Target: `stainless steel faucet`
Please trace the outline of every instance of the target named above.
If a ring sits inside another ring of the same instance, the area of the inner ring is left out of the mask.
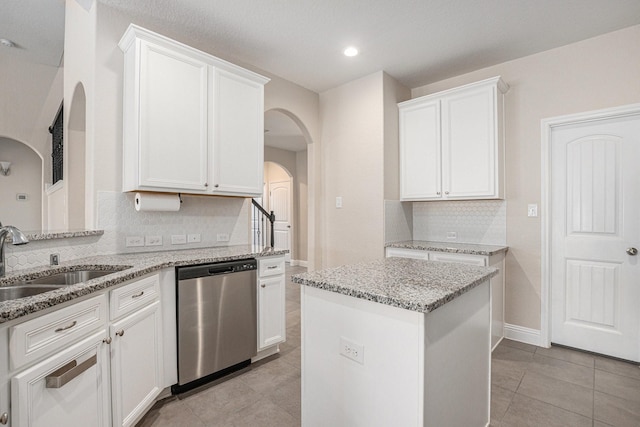
[[[29,241],[24,234],[24,233],[17,228],[13,226],[3,226],[0,222],[0,277],[5,276],[6,268],[4,246],[7,236],[11,237],[13,245],[22,245],[28,243]]]

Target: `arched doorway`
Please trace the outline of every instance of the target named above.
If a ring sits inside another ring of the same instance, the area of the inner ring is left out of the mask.
[[[297,265],[308,266],[309,249],[313,244],[309,231],[309,217],[311,213],[308,186],[308,145],[310,141],[307,130],[295,115],[285,110],[274,109],[265,112],[265,194],[262,200],[269,200],[269,182],[277,187],[282,194],[286,179],[285,174],[289,176],[291,184],[290,196],[291,206],[290,236],[291,240],[291,265]],[[276,202],[280,204],[283,198],[278,197]],[[286,226],[284,222],[275,226]],[[278,167],[286,172],[278,171]],[[278,232],[274,232],[274,236],[278,236]],[[283,231],[281,236],[287,235]],[[278,221],[278,213],[275,220]]]
[[[30,230],[37,231],[42,229],[42,202],[43,180],[43,159],[40,154],[29,146],[19,141],[10,138],[0,137],[0,162],[9,162],[10,165],[6,174],[0,172],[0,222],[5,225],[13,225],[23,230]]]

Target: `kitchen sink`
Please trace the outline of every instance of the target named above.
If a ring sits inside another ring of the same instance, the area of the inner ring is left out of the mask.
[[[4,286],[0,287],[0,302],[22,298],[39,294],[62,287],[61,285],[45,284],[28,284],[24,285],[18,285]]]
[[[123,268],[113,268],[115,269],[103,270],[94,270],[90,269],[65,272],[30,280],[26,283],[31,284],[42,284],[63,286],[67,285],[71,285],[83,282],[117,272],[123,270]]]

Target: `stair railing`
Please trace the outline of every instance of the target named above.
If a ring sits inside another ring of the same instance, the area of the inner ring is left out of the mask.
[[[269,229],[269,235],[270,247],[274,248],[274,228],[275,216],[274,211],[268,212],[254,199],[252,199],[253,210],[252,215],[252,225],[253,243],[257,245],[267,246],[267,236],[265,233],[265,220],[268,220],[270,224]]]

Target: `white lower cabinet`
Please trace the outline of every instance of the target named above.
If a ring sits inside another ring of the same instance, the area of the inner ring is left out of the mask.
[[[259,341],[258,348],[259,351],[271,346],[285,341],[286,332],[285,325],[285,284],[284,277],[276,276],[276,277],[259,280],[258,297],[258,320],[259,324],[258,337]]]
[[[111,389],[114,426],[129,426],[134,425],[153,403],[162,390],[162,351],[161,318],[160,301],[155,302],[118,321],[112,323],[110,327],[111,347]]]
[[[129,283],[125,285],[7,328],[0,328],[0,394],[0,426],[4,412],[8,414],[8,425],[15,427],[57,426],[84,427],[133,426],[144,415],[164,388],[162,317],[159,276],[155,274]],[[11,412],[4,395],[8,389],[3,378],[10,378]]]
[[[102,343],[107,331],[103,330],[95,334],[14,376],[11,381],[11,423],[12,427],[25,426],[33,427],[66,426],[109,426],[109,401],[108,364],[107,347]]]
[[[504,251],[490,256],[486,255],[478,255],[453,253],[401,248],[386,248],[386,257],[401,257],[419,259],[427,259],[433,261],[459,263],[481,266],[493,267],[499,269],[499,274],[490,279],[491,289],[491,348],[494,349],[504,336],[504,288],[505,284],[504,267]]]
[[[285,293],[286,289],[284,256],[276,256],[272,257],[258,258],[258,281],[257,279],[258,293],[257,303],[258,309],[258,352],[264,351],[265,349],[272,348],[277,352],[277,344],[284,342],[286,338]]]

